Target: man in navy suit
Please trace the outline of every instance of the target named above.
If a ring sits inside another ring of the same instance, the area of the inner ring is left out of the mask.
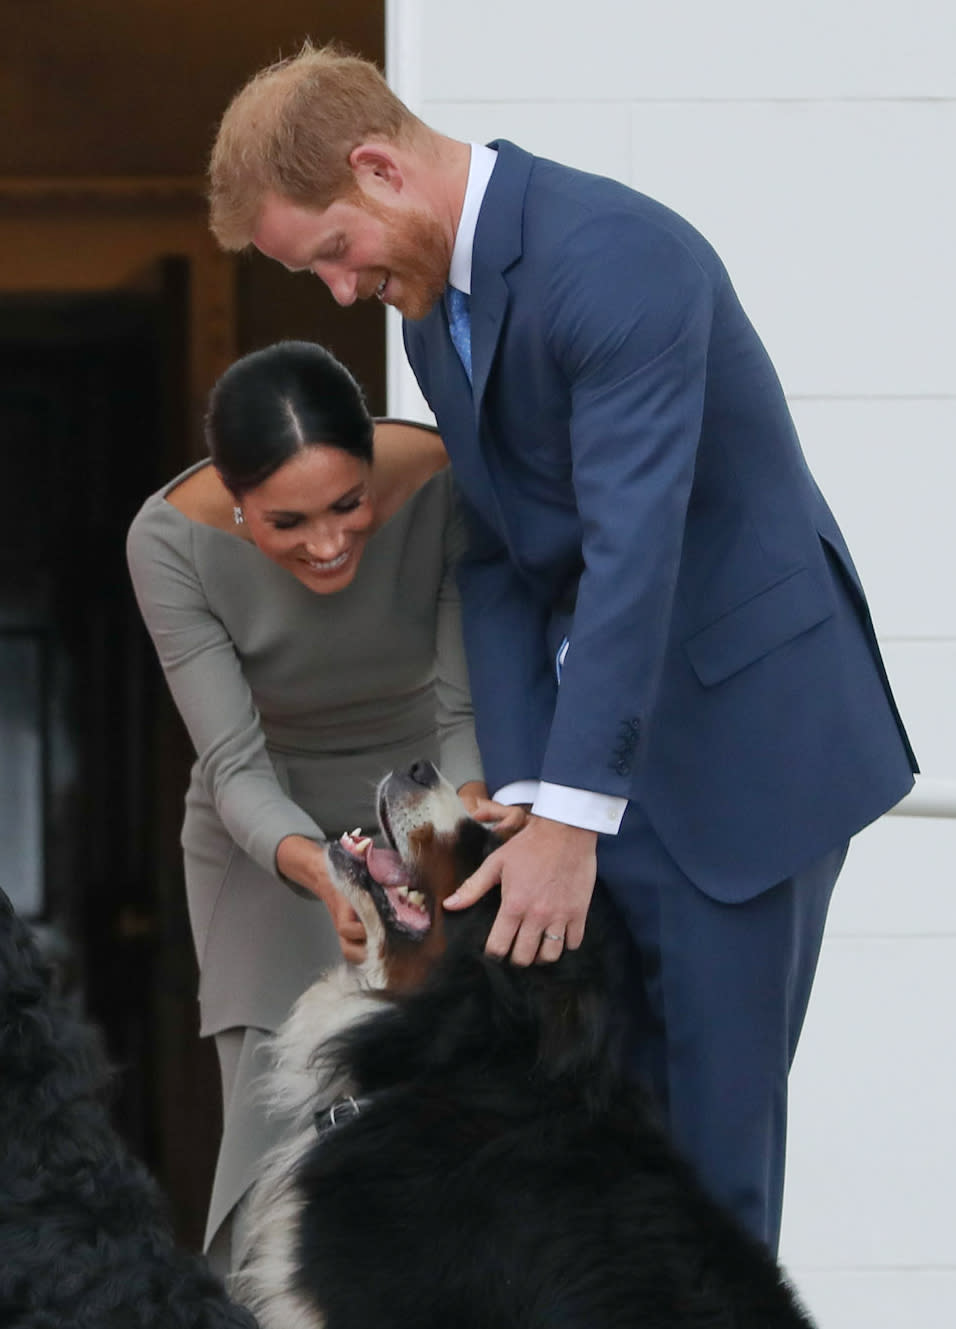
[[[309,48],[259,76],[236,97],[221,125],[212,161],[212,226],[225,248],[255,247],[294,270],[314,271],[343,306],[375,295],[404,314],[406,352],[447,445],[472,530],[461,572],[466,641],[482,758],[496,798],[531,803],[533,817],[457,894],[461,908],[500,880],[503,900],[488,949],[521,964],[551,961],[580,942],[597,869],[615,898],[640,961],[630,1007],[636,1065],[653,1086],[675,1139],[717,1197],[773,1250],[780,1230],[788,1071],[806,1008],[832,889],[852,835],[897,802],[911,787],[915,762],[890,692],[862,589],[844,540],[806,465],[778,378],[712,247],[679,215],[622,185],[534,157],[504,140],[484,147],[444,138],[409,114],[367,62]]]

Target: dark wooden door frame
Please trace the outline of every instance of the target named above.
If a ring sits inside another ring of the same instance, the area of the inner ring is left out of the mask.
[[[162,379],[156,483],[203,454],[202,419],[208,389],[236,354],[235,262],[217,249],[208,232],[203,182],[198,178],[178,178],[0,180],[0,299],[29,304],[48,300],[67,309],[72,297],[110,300],[140,297],[157,312],[158,370]],[[150,974],[148,1031],[151,1074],[144,1081],[136,1067],[120,1067],[122,1093],[116,1106],[139,1124],[148,1115],[147,1159],[166,1188],[180,1236],[191,1245],[199,1245],[219,1130],[219,1085],[213,1049],[198,1043],[195,966],[186,916],[178,833],[190,754],[185,734],[165,691],[143,630],[144,715],[135,722],[147,747],[152,806],[145,810],[155,851],[149,866],[150,882],[142,899],[103,922],[114,938],[115,961],[129,977],[138,949]]]

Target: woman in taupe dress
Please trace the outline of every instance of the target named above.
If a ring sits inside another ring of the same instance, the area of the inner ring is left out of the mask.
[[[212,1264],[223,1274],[229,1267],[234,1212],[279,1128],[249,1086],[262,1067],[262,1045],[318,972],[341,959],[359,960],[363,949],[362,925],[334,892],[326,873],[323,843],[358,826],[374,829],[374,787],[385,772],[424,756],[436,760],[477,816],[519,824],[523,813],[488,803],[474,735],[453,572],[462,537],[446,457],[436,433],[418,425],[371,421],[357,383],[329,353],[310,343],[285,342],[245,357],[229,369],[213,390],[207,424],[211,461],[198,463],[146,500],[129,530],[128,559],[136,595],[174,699],[196,749],[182,835],[189,912],[199,965],[201,1034],[215,1037],[222,1075],[224,1124],[204,1242]]]

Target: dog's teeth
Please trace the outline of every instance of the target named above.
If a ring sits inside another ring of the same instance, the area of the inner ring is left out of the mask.
[[[359,826],[349,833],[350,838],[358,840],[362,835],[362,828]]]
[[[397,888],[397,893],[402,899],[408,898],[410,893],[407,885],[403,884]]]
[[[364,837],[354,842],[356,850],[362,856],[367,855],[368,851],[371,846],[372,842],[370,837]]]
[[[420,909],[424,907],[425,903],[425,897],[423,893],[417,890],[411,890],[406,893],[408,901]]]

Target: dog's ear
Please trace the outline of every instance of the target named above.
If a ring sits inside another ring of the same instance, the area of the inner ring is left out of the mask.
[[[457,881],[459,885],[475,872],[481,865],[503,842],[501,838],[485,824],[466,817],[457,827],[454,840],[454,868]]]

